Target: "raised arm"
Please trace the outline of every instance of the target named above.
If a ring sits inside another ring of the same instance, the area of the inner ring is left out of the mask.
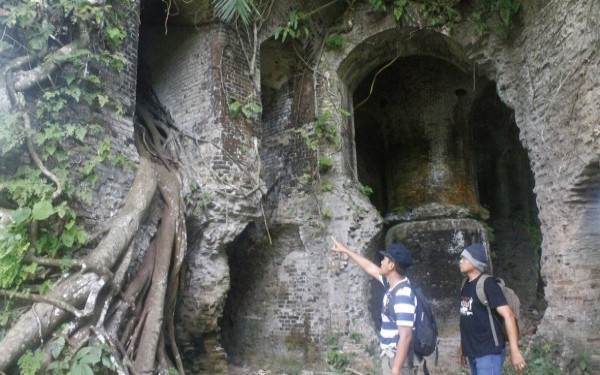
[[[333,244],[332,250],[336,252],[343,253],[349,257],[360,267],[368,274],[372,277],[378,280],[380,279],[380,272],[379,274],[380,267],[368,259],[361,255],[354,252],[337,240],[332,236]]]
[[[497,313],[502,316],[508,337],[509,344],[510,350],[510,355],[512,364],[515,370],[519,372],[524,370],[527,366],[525,361],[519,349],[518,342],[518,331],[516,321],[514,314],[512,310],[509,305],[505,305],[496,308]]]

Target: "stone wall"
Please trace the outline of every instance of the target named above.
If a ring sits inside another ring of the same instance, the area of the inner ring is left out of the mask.
[[[512,45],[501,44],[489,49],[489,63],[496,65],[500,96],[515,110],[516,121],[521,131],[521,139],[528,151],[535,178],[535,187],[543,237],[542,252],[542,274],[545,285],[545,295],[548,305],[540,330],[542,334],[573,340],[594,352],[596,363],[600,362],[599,341],[600,326],[597,318],[599,310],[597,282],[600,276],[600,264],[597,255],[599,249],[598,244],[592,245],[589,239],[598,237],[598,228],[588,214],[595,211],[599,205],[598,196],[579,194],[577,186],[584,183],[592,191],[597,188],[597,165],[600,152],[598,119],[600,115],[597,98],[600,92],[598,77],[600,59],[598,55],[600,7],[596,1],[550,1],[539,9],[532,9],[524,15],[525,26]]]
[[[180,153],[184,167],[182,171],[184,193],[187,202],[188,256],[182,279],[181,301],[177,313],[178,339],[183,350],[187,368],[194,373],[226,373],[226,358],[221,346],[218,322],[222,315],[230,278],[225,247],[259,214],[258,201],[262,194],[263,184],[258,175],[259,162],[256,118],[234,117],[229,114],[229,104],[236,100],[245,103],[257,99],[254,85],[239,42],[233,30],[212,24],[201,28],[170,28],[167,37],[163,36],[160,27],[144,30],[145,55],[141,57],[151,70],[150,81],[160,101],[171,115],[181,138]]]
[[[598,130],[597,126],[598,108],[592,99],[598,95],[597,74],[598,58],[591,47],[597,44],[598,36],[595,30],[598,8],[593,2],[567,2],[551,1],[543,6],[532,4],[523,8],[522,27],[514,32],[512,41],[504,41],[492,35],[480,39],[468,26],[459,27],[450,35],[430,33],[413,33],[409,24],[406,30],[399,29],[389,17],[385,18],[358,6],[350,30],[344,36],[348,42],[342,50],[323,52],[316,96],[317,112],[331,111],[343,137],[340,149],[331,153],[335,161],[332,175],[325,176],[336,185],[333,196],[319,194],[321,205],[334,208],[333,221],[324,223],[328,232],[336,235],[360,252],[368,254],[366,244],[377,242],[378,231],[369,232],[372,237],[359,239],[350,234],[345,212],[356,210],[351,201],[339,192],[357,183],[353,134],[353,119],[340,115],[340,108],[349,109],[351,94],[359,83],[369,72],[400,54],[434,56],[471,72],[472,64],[478,63],[478,74],[483,74],[482,81],[491,80],[498,82],[498,90],[503,100],[514,110],[521,141],[527,150],[533,172],[543,238],[542,263],[546,297],[549,306],[541,326],[540,334],[552,336],[560,334],[591,350],[595,350],[598,304],[593,302],[598,297],[593,291],[598,279],[598,267],[593,260],[598,247],[591,242],[598,236],[597,229],[583,221],[597,222],[593,216],[598,210],[597,198],[589,191],[597,191]],[[301,194],[293,194],[287,198],[279,200],[271,220],[271,224],[295,220],[312,198],[303,198]],[[357,285],[368,285],[369,280],[351,265],[331,277],[335,283],[338,277]],[[340,313],[327,329],[337,333],[350,318]],[[367,206],[369,225],[376,227],[377,212]],[[522,268],[535,267],[535,259],[516,260]],[[373,319],[363,314],[357,321],[374,328]],[[530,299],[535,292],[538,280],[531,280],[533,286],[527,291]],[[321,250],[323,257],[330,257],[325,248]],[[342,260],[332,257],[334,264]],[[573,267],[578,270],[574,277]]]
[[[152,84],[186,140],[183,147],[197,168],[185,173],[185,193],[208,209],[189,216],[190,255],[180,311],[180,335],[188,358],[195,358],[189,365],[195,372],[225,371],[221,342],[234,361],[261,366],[286,357],[299,366],[323,365],[327,335],[339,335],[342,347],[368,362],[375,335],[377,311],[372,307],[380,292],[354,264],[329,250],[331,234],[377,263],[376,249],[382,247],[385,229],[381,213],[358,190],[354,119],[340,110],[352,111],[354,90],[373,70],[398,56],[426,56],[438,59],[476,76],[474,83],[497,81],[500,97],[513,109],[521,140],[531,161],[542,233],[542,270],[548,307],[540,328],[541,335],[566,337],[598,354],[598,256],[599,189],[598,66],[598,5],[593,1],[553,1],[523,5],[521,25],[507,42],[492,36],[480,37],[467,25],[459,26],[449,35],[430,31],[414,32],[416,24],[399,27],[391,17],[370,11],[366,4],[358,4],[343,36],[349,42],[340,50],[324,50],[310,55],[319,57],[316,74],[302,74],[301,66],[289,50],[273,56],[278,44],[268,39],[259,53],[262,79],[262,129],[255,120],[229,119],[227,105],[233,97],[241,100],[253,95],[257,77],[248,75],[247,63],[234,32],[211,23],[192,28],[170,28],[166,39],[158,28],[149,34],[146,60],[152,68]],[[302,135],[312,134],[315,119],[329,109],[341,137],[340,145],[322,145],[315,153],[307,148]],[[315,166],[319,155],[330,155],[334,161],[333,169],[301,185],[304,164]],[[259,209],[259,152],[269,205],[264,219],[257,220]],[[278,2],[279,16],[285,21],[286,2]],[[320,192],[322,181],[333,185],[332,192]],[[279,22],[273,21],[263,34],[268,35]],[[238,187],[256,194],[239,194]],[[357,343],[350,334],[361,334]],[[262,131],[262,145],[255,142]],[[318,52],[314,44],[306,49]],[[256,225],[243,231],[251,221]]]

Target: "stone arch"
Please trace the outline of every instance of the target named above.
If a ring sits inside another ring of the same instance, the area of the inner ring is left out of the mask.
[[[382,31],[367,38],[353,48],[351,52],[345,55],[338,68],[338,75],[350,91],[354,90],[360,81],[364,78],[375,68],[397,58],[420,55],[433,57],[444,61],[453,65],[464,72],[470,71],[470,64],[466,55],[460,45],[450,38],[438,32],[427,30],[409,30],[395,28]]]
[[[337,57],[335,66],[340,105],[355,115],[346,119],[340,116],[340,128],[343,135],[341,169],[343,174],[356,182],[365,183],[360,178],[360,152],[358,143],[369,135],[359,131],[357,101],[352,94],[362,86],[361,81],[373,79],[374,72],[402,62],[406,68],[422,65],[422,74],[435,74],[436,69],[442,70],[439,74],[453,77],[444,88],[446,97],[438,98],[448,106],[443,115],[449,121],[429,130],[433,133],[447,131],[439,142],[446,142],[445,156],[452,161],[445,167],[452,172],[462,169],[456,179],[456,188],[444,195],[435,190],[432,195],[438,195],[432,200],[417,201],[416,207],[399,207],[392,192],[380,198],[383,202],[372,202],[382,216],[386,219],[385,242],[402,241],[416,253],[417,262],[423,263],[413,268],[413,276],[424,285],[433,286],[428,292],[440,300],[439,308],[443,327],[449,335],[456,331],[455,316],[446,312],[452,311],[453,301],[446,296],[458,294],[461,279],[456,265],[462,246],[474,242],[484,242],[490,250],[498,251],[504,249],[489,244],[490,238],[486,221],[490,214],[480,203],[478,187],[482,182],[473,165],[474,152],[472,132],[479,131],[473,127],[473,105],[481,105],[482,96],[485,100],[495,100],[506,114],[510,135],[504,140],[519,150],[518,156],[511,160],[526,168],[522,181],[507,194],[508,200],[526,211],[527,224],[539,231],[530,162],[521,142],[512,111],[500,99],[496,91],[496,83],[478,76],[461,43],[439,32],[393,27],[389,25],[374,29],[370,34],[368,28],[353,30],[348,39],[356,38],[360,41],[347,47],[341,57]],[[539,246],[527,243],[527,260],[524,264],[520,276],[529,272],[530,267],[539,267]],[[527,303],[536,298],[538,279],[521,278],[520,284],[527,284]],[[425,158],[431,157],[432,134],[415,137],[430,143],[424,146],[420,155]],[[443,270],[439,279],[434,278],[424,264],[428,264],[437,270]],[[514,263],[500,262],[500,268],[510,269]],[[378,121],[373,112],[364,116],[370,121]],[[503,257],[510,258],[516,254],[507,252]],[[375,146],[369,153],[379,153]],[[364,91],[370,95],[371,86]],[[371,311],[377,323],[376,312]],[[370,292],[376,295],[377,287]],[[419,74],[418,69],[413,69],[415,74]],[[455,132],[464,132],[462,137]],[[388,136],[380,136],[389,141]],[[376,259],[376,254],[369,255]]]
[[[390,16],[378,22],[367,23],[356,26],[347,36],[347,40],[358,40],[358,43],[350,43],[342,53],[335,51],[325,52],[322,60],[328,63],[332,62],[331,70],[335,70],[335,76],[339,97],[332,99],[338,103],[324,102],[324,107],[340,107],[351,111],[353,107],[352,94],[362,80],[375,69],[396,60],[412,56],[422,56],[438,59],[454,67],[465,74],[472,72],[470,62],[462,47],[456,41],[441,33],[430,30],[417,30],[413,27],[398,28]],[[356,149],[352,141],[355,137],[353,116],[347,118],[340,115],[337,120],[340,124],[340,132],[342,136],[342,156],[340,163],[342,173],[347,177],[355,181],[357,180]],[[327,80],[331,73],[325,73]]]

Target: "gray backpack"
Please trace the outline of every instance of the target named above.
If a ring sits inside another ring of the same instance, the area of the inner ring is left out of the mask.
[[[514,290],[506,286],[504,280],[500,278],[493,278],[500,288],[508,304],[512,310],[517,322],[517,334],[519,329],[518,324],[520,316],[520,301]],[[476,285],[476,290],[477,296],[481,303],[487,308],[494,341],[496,346],[500,345],[495,328],[491,309],[486,295],[484,289],[484,283],[486,279],[493,276],[486,274],[482,274]],[[505,330],[505,326],[504,323],[500,317],[502,329]],[[504,332],[506,338],[508,338],[506,332]]]

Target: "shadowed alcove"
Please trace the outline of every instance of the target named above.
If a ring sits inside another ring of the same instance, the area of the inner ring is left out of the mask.
[[[534,182],[527,153],[518,139],[519,131],[510,108],[503,104],[495,90],[495,83],[477,77],[444,59],[425,55],[411,55],[377,67],[359,83],[353,94],[357,169],[359,182],[372,188],[371,201],[385,219],[386,231],[384,246],[392,242],[403,242],[413,254],[416,261],[409,274],[433,298],[442,333],[456,331],[454,301],[461,284],[458,262],[460,252],[465,245],[477,242],[485,243],[493,260],[493,273],[508,279],[519,294],[525,309],[533,305],[543,309],[543,304],[536,304],[543,294],[539,277],[539,252],[541,239],[533,190]],[[380,286],[374,283],[370,302],[373,319],[378,324]]]

